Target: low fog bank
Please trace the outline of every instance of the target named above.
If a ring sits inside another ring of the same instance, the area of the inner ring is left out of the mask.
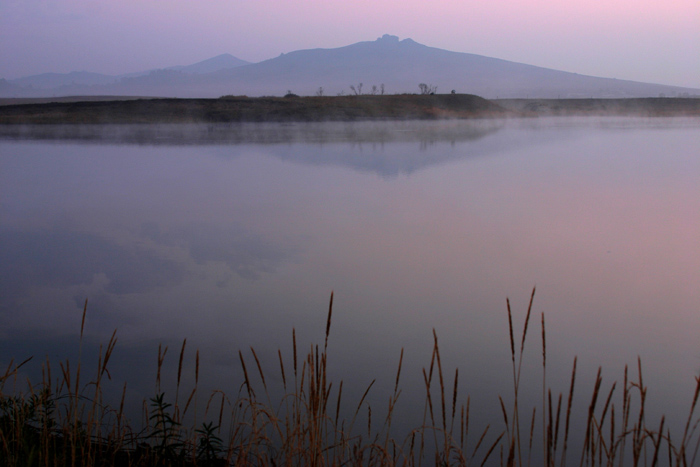
[[[0,106],[0,127],[30,124],[50,125],[79,124],[101,125],[124,124],[200,124],[213,125],[256,122],[319,122],[403,121],[418,120],[423,121],[493,119],[520,117],[577,116],[628,116],[641,117],[700,116],[700,98],[581,99],[510,99],[488,100],[475,95],[461,94],[436,94],[432,95],[371,95],[332,97],[321,96],[303,97],[292,95],[282,98],[250,98],[243,96],[227,96],[217,99],[140,99],[89,101],[71,101]],[[20,130],[2,129],[4,135],[16,134]]]
[[[492,101],[504,108],[516,112],[528,115],[547,116],[590,115],[631,115],[655,117],[660,116],[695,116],[700,115],[700,98],[670,98],[661,97],[657,98],[602,99],[500,99]]]
[[[413,121],[387,122],[316,122],[270,123],[202,124],[134,124],[112,125],[0,125],[0,140],[51,140],[80,141],[92,143],[178,146],[183,145],[278,144],[301,143],[371,143],[416,142],[424,144],[437,141],[458,142],[472,141],[499,130],[505,124],[505,120],[486,119],[482,120]]]

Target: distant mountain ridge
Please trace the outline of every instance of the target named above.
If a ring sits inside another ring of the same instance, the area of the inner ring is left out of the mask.
[[[165,68],[118,75],[109,75],[84,71],[75,71],[67,73],[44,73],[5,81],[4,87],[9,86],[16,91],[18,87],[33,89],[26,89],[27,92],[42,90],[54,90],[58,88],[69,89],[81,86],[95,86],[115,84],[128,79],[155,74],[164,70],[175,71],[186,74],[203,74],[250,64],[251,63],[240,59],[230,54],[226,53],[187,66],[173,66]],[[4,95],[4,88],[0,86],[0,94]]]
[[[27,88],[24,84],[31,77],[37,84],[43,74],[0,83],[0,97],[32,97],[76,95],[129,95],[167,97],[219,97],[223,95],[280,96],[290,91],[299,95],[371,93],[418,93],[420,82],[435,88],[439,94],[452,92],[474,94],[487,98],[577,98],[668,97],[700,95],[700,89],[680,87],[588,76],[472,54],[444,50],[420,44],[410,39],[399,40],[397,36],[385,35],[376,40],[361,42],[338,48],[299,50],[257,63],[248,63],[226,54],[188,66],[175,67],[138,74],[124,75],[107,84],[98,81],[107,75],[90,74],[91,83],[78,83],[75,76],[63,76],[61,85],[51,88]]]
[[[226,53],[214,57],[188,66],[176,66],[165,68],[167,69],[189,73],[200,74],[213,72],[233,68],[250,64],[249,62],[242,60],[230,54]]]

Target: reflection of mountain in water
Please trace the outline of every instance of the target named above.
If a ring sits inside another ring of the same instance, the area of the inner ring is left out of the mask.
[[[145,124],[97,125],[0,125],[0,139],[21,140],[66,140],[72,142],[81,141],[104,144],[173,145],[269,144],[290,143],[371,143],[420,142],[425,145],[435,141],[463,142],[477,139],[502,127],[503,123],[499,120],[450,120],[446,121],[362,122],[329,122],[208,124]]]
[[[480,119],[472,120],[365,122],[203,124],[105,125],[46,125],[0,126],[0,140],[33,140],[79,142],[91,144],[161,146],[202,146],[221,157],[237,157],[241,152],[236,147],[253,145],[263,147],[265,153],[289,162],[319,166],[336,166],[387,177],[413,173],[422,169],[461,159],[494,154],[567,136],[570,132],[562,130],[568,126],[580,126],[580,119],[554,124],[546,119],[516,121]],[[315,150],[304,150],[303,145],[312,145]]]
[[[489,152],[479,141],[496,132],[504,125],[502,121],[495,120],[429,122],[421,121],[395,122],[307,123],[279,124],[189,125],[34,125],[0,128],[0,140],[43,140],[105,144],[172,146],[188,145],[217,146],[215,151],[223,157],[233,156],[232,145],[265,145],[265,150],[284,160],[303,164],[341,166],[364,172],[373,172],[383,176],[391,176],[403,173],[412,173],[420,169],[471,155]],[[311,144],[322,147],[320,151],[301,151],[294,144]],[[467,143],[471,148],[467,151],[455,151],[450,148]]]

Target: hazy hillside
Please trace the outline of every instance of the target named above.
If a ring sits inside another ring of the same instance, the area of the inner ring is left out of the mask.
[[[109,84],[117,81],[118,77],[114,76],[82,71],[82,72],[58,73],[45,73],[12,80],[12,84],[25,87],[31,87],[39,89],[48,89],[75,84],[88,85],[100,85]]]
[[[228,69],[250,64],[249,62],[242,60],[230,54],[222,54],[215,57],[187,66],[177,66],[169,67],[166,69],[180,71],[186,73],[200,74],[213,72],[221,70]]]
[[[396,37],[386,35],[376,41],[359,43],[335,49],[315,49],[292,52],[254,65],[219,72],[208,77],[208,89],[215,94],[220,85],[230,85],[226,93],[257,95],[282,93],[288,89],[299,94],[315,94],[321,86],[327,94],[353,93],[349,86],[363,83],[363,93],[369,93],[374,85],[380,86],[383,82],[387,93],[419,92],[418,83],[435,85],[439,93],[457,92],[475,94],[487,98],[526,97],[656,97],[660,94],[673,95],[699,93],[697,90],[611,79],[595,78],[471,54],[452,52],[423,45],[409,39],[400,40]]]
[[[219,56],[194,65],[155,71],[145,75],[124,77],[111,84],[86,86],[72,85],[51,89],[51,95],[130,95],[176,97],[218,97],[222,95],[279,96],[289,91],[301,95],[315,95],[322,87],[325,95],[352,94],[351,85],[364,94],[381,91],[382,83],[386,93],[417,93],[419,83],[436,86],[438,93],[456,92],[474,94],[488,98],[513,98],[644,97],[700,95],[700,89],[693,89],[587,76],[554,70],[466,53],[453,52],[426,46],[409,39],[400,40],[395,36],[386,35],[374,41],[362,42],[339,48],[300,50],[258,63],[236,66],[207,72],[221,62],[232,63],[231,56]]]
[[[5,81],[0,88],[0,96],[9,97],[32,97],[78,95],[101,95],[105,85],[115,85],[119,88],[127,88],[131,85],[134,78],[142,78],[142,81],[152,88],[168,84],[176,84],[186,78],[182,75],[210,73],[245,65],[251,63],[240,59],[230,54],[222,54],[215,57],[185,66],[174,66],[163,69],[151,70],[118,75],[108,75],[83,71],[66,73],[44,73]],[[120,91],[117,95],[128,95]],[[148,92],[144,95],[154,95]]]

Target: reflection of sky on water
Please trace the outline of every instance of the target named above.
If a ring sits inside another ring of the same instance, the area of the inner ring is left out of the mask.
[[[610,119],[592,125],[571,120],[567,124],[507,123],[457,139],[453,128],[445,140],[436,129],[429,145],[420,139],[352,142],[341,140],[306,142],[293,139],[272,144],[126,145],[36,142],[0,142],[0,320],[3,336],[0,363],[45,349],[47,341],[59,346],[78,333],[83,300],[89,298],[87,335],[105,342],[116,327],[125,359],[160,340],[175,345],[187,336],[189,349],[200,348],[215,386],[226,386],[237,371],[237,351],[254,345],[263,364],[274,374],[277,347],[289,351],[293,326],[301,348],[322,340],[329,291],[336,291],[330,351],[337,377],[346,379],[346,391],[361,392],[374,377],[377,400],[383,404],[392,388],[400,347],[406,348],[403,401],[422,407],[420,366],[429,365],[433,327],[439,335],[444,367],[460,367],[460,394],[472,393],[475,414],[498,411],[495,391],[509,397],[510,360],[504,298],[509,295],[520,327],[532,285],[538,286],[525,371],[537,376],[527,382],[536,402],[540,390],[539,315],[545,312],[548,335],[548,374],[556,391],[567,391],[572,359],[578,354],[582,401],[590,395],[597,366],[604,365],[604,383],[621,379],[623,367],[642,356],[650,400],[664,400],[664,411],[686,410],[700,364],[697,342],[700,265],[699,126],[696,121],[660,125],[659,121]]]

